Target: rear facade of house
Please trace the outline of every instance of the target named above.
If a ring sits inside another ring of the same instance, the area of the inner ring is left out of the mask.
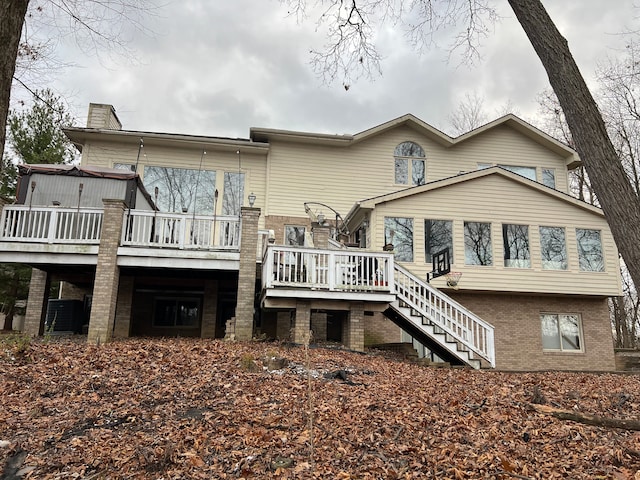
[[[381,344],[411,342],[421,355],[470,366],[516,370],[611,370],[615,369],[607,297],[621,295],[617,250],[601,210],[570,197],[568,172],[580,164],[575,152],[514,116],[505,116],[454,140],[409,114],[352,136],[253,128],[246,140],[123,130],[112,106],[91,103],[87,128],[69,128],[66,132],[82,153],[81,166],[72,172],[22,171],[17,203],[3,206],[0,260],[26,263],[34,267],[24,330],[39,335],[56,319],[77,308],[76,330],[86,323],[90,342],[130,336],[183,336],[249,339],[258,335],[304,343],[312,330],[312,341],[338,341],[355,350]],[[435,253],[447,253],[453,274],[431,279]],[[48,298],[49,284],[60,279],[59,299]]]

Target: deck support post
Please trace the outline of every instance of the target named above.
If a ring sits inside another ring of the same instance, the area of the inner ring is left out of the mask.
[[[294,343],[300,344],[304,344],[308,341],[308,337],[310,328],[311,310],[309,301],[297,300],[296,304],[295,319],[293,338]]]
[[[117,252],[121,240],[125,205],[122,200],[112,199],[103,199],[104,207],[104,212],[94,285],[92,306],[87,339],[88,343],[102,343],[109,342],[113,337],[120,276],[120,269],[117,264]]]
[[[33,267],[29,289],[26,312],[25,316],[24,333],[30,336],[38,336],[43,334],[46,317],[50,286],[50,275],[45,271]]]
[[[364,351],[364,302],[355,302],[350,305],[350,308],[348,318],[346,325],[343,325],[343,344],[344,342],[349,349],[356,351]]]
[[[256,254],[258,242],[258,222],[261,210],[254,207],[241,207],[241,214],[240,264],[239,268],[238,291],[235,320],[235,339],[242,341],[251,340],[253,336],[254,318],[254,305],[256,285]]]

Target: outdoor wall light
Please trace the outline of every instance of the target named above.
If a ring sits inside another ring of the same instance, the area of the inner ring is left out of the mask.
[[[253,207],[255,203],[256,199],[256,196],[252,191],[248,197],[249,203],[250,208],[251,207]]]
[[[54,200],[52,202],[53,207],[54,206],[59,206],[61,205],[60,201]]]

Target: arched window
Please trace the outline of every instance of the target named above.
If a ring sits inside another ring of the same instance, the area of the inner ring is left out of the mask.
[[[397,184],[417,186],[425,184],[426,175],[425,170],[426,160],[424,151],[421,146],[413,142],[408,141],[399,144],[395,149],[394,153],[395,169],[395,183]]]

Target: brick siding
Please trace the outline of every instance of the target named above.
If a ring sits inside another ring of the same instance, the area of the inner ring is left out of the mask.
[[[606,298],[559,297],[514,295],[492,295],[453,293],[452,297],[495,327],[496,368],[507,370],[575,370],[610,371],[615,369],[613,345],[608,307]],[[540,313],[577,313],[581,315],[583,333],[584,351],[579,353],[563,352],[544,352],[542,346]]]

